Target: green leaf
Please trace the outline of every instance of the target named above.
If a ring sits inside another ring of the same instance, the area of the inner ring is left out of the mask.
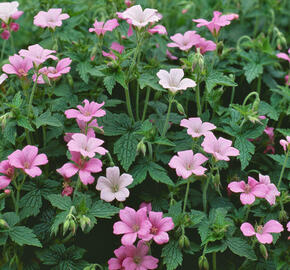
[[[88,61],[83,61],[85,62],[79,62],[76,67],[76,69],[78,72],[82,80],[86,83],[88,83],[89,79],[89,75],[88,75],[93,69],[91,65]]]
[[[160,182],[168,185],[173,186],[175,185],[169,177],[168,177],[166,169],[165,169],[159,165],[153,162],[151,162],[150,161],[148,170],[149,174],[152,178],[154,180],[158,183]]]
[[[206,88],[208,92],[212,92],[210,91],[217,85],[231,86],[233,87],[237,86],[233,79],[232,79],[220,72],[216,71],[211,71],[207,77],[206,80]]]
[[[189,213],[190,222],[191,220],[191,225],[194,225],[192,226],[199,224],[205,219],[207,218],[205,213],[197,210],[191,210],[190,215]]]
[[[167,213],[166,216],[172,217],[173,221],[176,227],[176,224],[177,226],[179,222],[182,215],[181,216],[182,212],[182,202],[180,201],[171,205],[168,211],[168,215]]]
[[[210,225],[208,220],[206,219],[207,220],[203,220],[203,222],[199,224],[198,228],[198,232],[200,236],[202,244],[206,244],[205,243],[210,231]]]
[[[15,145],[16,131],[16,122],[14,121],[8,121],[4,129],[4,130],[3,134],[5,139],[6,139],[11,143],[14,145]]]
[[[289,128],[285,129],[278,128],[275,130],[281,133],[281,134],[285,136],[285,138],[288,136],[290,136],[290,129]]]
[[[277,155],[269,154],[267,155],[274,160],[279,163],[279,165],[283,166],[285,161],[285,157],[286,157],[285,155],[281,155],[275,154]],[[287,161],[286,166],[284,167],[289,168],[290,168],[290,158],[288,158]]]
[[[63,196],[59,194],[50,194],[52,195],[48,195],[47,198],[50,202],[52,205],[52,206],[56,207],[61,210],[69,210],[71,208],[72,204],[71,198],[68,196]]]
[[[15,226],[9,230],[9,235],[12,241],[13,241],[19,245],[21,246],[26,245],[30,245],[40,247],[42,247],[42,245],[33,232],[30,228],[23,226]]]
[[[121,136],[116,142],[114,146],[114,153],[117,154],[118,159],[120,162],[123,168],[127,171],[135,159],[136,158],[137,150],[137,143],[138,145],[137,135],[134,134],[129,132]]]
[[[177,241],[171,240],[170,242],[163,247],[161,256],[163,257],[163,262],[165,263],[167,270],[172,270],[176,269],[179,265],[182,265],[183,257],[182,253],[180,249]]]
[[[240,151],[240,155],[238,157],[240,160],[241,164],[241,168],[242,170],[246,168],[248,165],[255,151],[255,147],[247,138],[241,137],[236,137],[236,140],[234,146],[235,147]]]
[[[30,216],[36,216],[40,211],[40,209],[42,205],[42,201],[41,194],[40,190],[32,190],[23,196],[20,201],[20,206],[22,209],[20,213],[20,215],[22,219]]]
[[[17,119],[17,123],[19,127],[20,126],[24,128],[29,130],[30,131],[34,131],[34,129],[31,125],[27,117],[22,116],[21,115],[19,119]]]
[[[147,163],[144,163],[142,162],[133,167],[130,173],[132,176],[134,180],[130,187],[133,187],[143,182],[146,178],[148,170],[148,166]]]
[[[152,143],[156,144],[168,146],[171,146],[175,147],[176,145],[168,139],[166,138],[159,137]]]
[[[36,119],[35,123],[37,128],[39,128],[41,126],[45,126],[47,125],[56,127],[60,127],[64,126],[62,124],[56,117],[52,116],[50,111],[46,111],[46,112],[42,114]]]
[[[126,133],[132,129],[132,123],[131,119],[127,115],[123,113],[119,114],[113,114],[109,112],[107,112],[105,116],[99,119],[98,120],[98,124],[100,121],[100,124],[104,126],[104,130],[105,136],[113,136],[122,135]]]
[[[261,101],[259,105],[259,115],[266,115],[270,117],[272,119],[276,121],[278,120],[279,116],[278,112],[277,111],[274,107],[267,103],[263,101]]]
[[[112,95],[112,91],[116,83],[116,81],[113,76],[107,76],[109,77],[105,77],[104,82],[104,84],[109,94]]]
[[[251,83],[254,79],[259,77],[263,72],[263,66],[260,64],[252,61],[248,63],[243,67],[243,68],[245,72],[246,79],[248,83]]]
[[[51,226],[51,234],[57,235],[59,227],[59,225],[63,223],[66,219],[69,213],[69,210],[65,210],[67,211],[64,211],[56,215],[54,219],[53,224]]]
[[[14,212],[8,212],[6,213],[5,213],[2,215],[3,219],[7,222],[10,227],[12,227],[17,224],[20,220],[19,216]]]
[[[98,200],[100,201],[95,202],[91,208],[90,208],[88,213],[89,215],[93,215],[94,217],[103,218],[110,218],[119,212],[120,209],[108,203],[102,202],[104,201]]]
[[[21,108],[20,107],[22,103],[22,101],[21,92],[17,92],[13,98],[12,101],[12,105],[17,108]]]
[[[161,87],[157,80],[157,76],[153,76],[153,75],[147,73],[143,73],[138,79],[138,83],[139,83],[141,89],[142,89],[147,86],[151,87],[153,89],[158,91],[162,91],[165,92],[166,90]]]
[[[257,260],[257,258],[253,249],[247,242],[247,241],[241,238],[237,237],[226,238],[226,243],[230,250],[235,254],[242,257],[245,257],[250,260]]]

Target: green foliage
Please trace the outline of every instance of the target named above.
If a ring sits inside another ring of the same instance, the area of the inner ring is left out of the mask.
[[[183,257],[182,254],[181,250],[179,249],[178,242],[176,241],[171,240],[170,242],[163,247],[161,256],[163,257],[164,263],[166,265],[166,269],[169,270],[173,270],[177,268],[178,266],[182,264]]]

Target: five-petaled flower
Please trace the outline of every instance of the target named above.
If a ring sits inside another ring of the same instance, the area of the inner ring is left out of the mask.
[[[23,77],[27,76],[29,71],[33,66],[32,60],[28,58],[24,58],[16,54],[13,54],[15,55],[9,57],[9,60],[10,64],[7,64],[3,65],[2,69],[3,71],[4,72],[8,74],[15,74],[19,77]]]
[[[208,122],[204,122],[204,124],[199,117],[193,117],[195,118],[183,119],[181,120],[180,125],[180,126],[185,127],[187,128],[187,132],[189,136],[190,134],[193,138],[197,138],[203,135],[204,136],[209,133],[211,133],[211,130],[215,129],[217,127],[213,124]]]
[[[0,162],[0,173],[4,175],[0,175],[0,189],[4,189],[9,185],[13,178],[14,174],[14,167],[10,164],[9,160],[5,160]]]
[[[62,9],[60,8],[51,8],[53,9],[49,9],[46,13],[45,11],[40,11],[34,18],[34,25],[38,26],[42,28],[48,28],[55,29],[55,27],[59,27],[62,25],[62,21],[67,19],[71,17],[68,14],[64,13],[62,15]]]
[[[104,36],[107,31],[113,31],[119,24],[117,20],[118,19],[112,19],[110,20],[109,20],[105,23],[101,21],[99,22],[96,20],[93,25],[95,27],[93,28],[89,28],[89,32],[94,32],[99,36]]]
[[[171,40],[175,42],[169,43],[166,45],[169,47],[177,47],[181,50],[183,51],[187,51],[195,45],[197,45],[200,41],[200,35],[196,34],[196,31],[186,31],[183,36],[181,33],[178,33],[170,37]]]

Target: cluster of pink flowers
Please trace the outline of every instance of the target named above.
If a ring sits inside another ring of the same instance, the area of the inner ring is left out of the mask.
[[[229,184],[228,187],[231,191],[237,193],[241,193],[240,198],[241,202],[245,205],[246,204],[250,205],[254,202],[256,197],[260,198],[264,198],[268,201],[270,205],[274,205],[276,201],[276,196],[280,196],[280,193],[275,185],[270,181],[270,177],[266,175],[259,174],[259,182],[254,179],[255,178],[249,177],[248,176],[248,181],[247,185],[244,181],[234,181]]]
[[[167,232],[174,228],[174,224],[171,217],[167,217],[163,218],[163,212],[156,212],[152,211],[151,203],[145,206],[141,203],[140,209],[136,211],[130,207],[126,207],[119,212],[121,221],[115,222],[113,234],[123,235],[121,241],[123,246],[122,246],[114,251],[116,258],[111,258],[108,262],[109,266],[109,270],[116,270],[120,269],[129,270],[136,270],[141,269],[145,270],[150,269],[156,269],[158,266],[158,260],[148,254],[150,244],[149,241],[152,240],[160,245],[169,242],[169,236]],[[134,244],[138,236],[139,240],[136,248]]]
[[[41,170],[38,166],[47,164],[48,162],[47,156],[44,154],[38,154],[38,149],[36,146],[28,145],[21,150],[17,150],[8,156],[8,160],[0,161],[0,173],[4,175],[0,175],[0,189],[4,189],[9,186],[10,183],[13,179],[15,175],[15,169],[19,169],[27,175],[33,178],[42,174]]]
[[[101,146],[105,141],[96,138],[94,128],[100,129],[96,118],[104,116],[106,113],[102,108],[104,102],[100,104],[93,102],[89,102],[86,98],[83,102],[85,106],[77,105],[78,110],[74,109],[69,109],[65,111],[65,114],[68,119],[75,118],[80,129],[81,133],[67,133],[64,139],[67,143],[68,148],[71,154],[71,161],[65,164],[56,171],[63,176],[66,184],[65,188],[68,190],[68,179],[78,173],[81,181],[84,185],[92,184],[95,179],[91,174],[102,171],[102,164],[101,159],[95,158],[96,152],[100,155],[105,155],[108,151]],[[64,191],[62,195],[68,195],[69,192]]]
[[[2,39],[7,40],[8,40],[11,34],[11,31],[17,32],[19,29],[19,24],[13,22],[13,20],[17,20],[23,13],[23,11],[19,11],[18,8],[19,4],[16,0],[12,2],[8,2],[0,3],[0,13],[1,27],[0,31],[1,35],[0,35]]]

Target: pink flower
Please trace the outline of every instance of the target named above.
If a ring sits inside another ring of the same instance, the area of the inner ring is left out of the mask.
[[[167,49],[166,51],[166,55],[169,59],[173,60],[177,60],[179,58],[175,56]]]
[[[62,25],[62,21],[67,19],[71,17],[67,14],[66,13],[62,14],[62,9],[60,8],[51,8],[53,9],[49,9],[47,12],[41,11],[34,17],[34,25],[44,28],[49,27],[47,28],[55,29],[55,27],[59,27]]]
[[[231,20],[238,19],[239,17],[239,15],[234,13],[232,14],[222,15],[222,13],[218,11],[214,11],[213,14],[213,19],[210,21],[209,21],[202,19],[193,19],[193,21],[198,23],[197,26],[197,27],[206,26],[210,31],[213,35],[218,35],[220,28],[224,26],[229,25]]]
[[[24,12],[22,11],[17,11],[11,15],[11,19],[16,20],[22,16]]]
[[[99,146],[104,143],[104,141],[96,138],[88,137],[87,135],[80,133],[75,133],[72,137],[72,138],[67,145],[70,151],[79,152],[83,157],[87,157],[92,158],[95,156],[95,153],[99,153],[101,155],[105,155],[108,151],[104,148]]]
[[[167,46],[170,47],[178,47],[179,49],[183,51],[187,51],[195,45],[199,43],[200,37],[197,33],[196,35],[196,31],[188,31],[183,34],[185,35],[178,33],[170,37],[171,40],[175,42],[171,43],[168,43]]]
[[[221,137],[218,140],[212,133],[208,133],[205,137],[203,142],[201,145],[203,148],[205,152],[212,154],[215,158],[217,160],[221,160],[230,161],[229,156],[238,156],[239,154],[239,150],[233,147],[231,147],[232,143],[232,141],[226,139]]]
[[[99,109],[104,105],[104,101],[100,104],[93,102],[90,103],[86,98],[83,102],[85,105],[83,106],[79,105],[77,106],[78,110],[74,109],[70,109],[65,111],[65,114],[68,119],[72,118],[76,118],[79,120],[85,121],[86,122],[90,122],[93,118],[94,117],[101,117],[105,115],[106,113],[103,109]]]
[[[145,242],[143,241],[139,241],[136,248],[134,245],[126,246],[126,256],[127,256],[123,261],[122,266],[123,266],[125,270],[139,270],[156,269],[158,266],[158,261],[160,261],[152,256],[147,255],[149,250],[149,248]]]
[[[149,33],[152,34],[158,33],[160,35],[167,35],[167,31],[165,27],[162,25],[157,25],[149,29],[148,30]]]
[[[93,23],[94,28],[89,28],[89,32],[95,32],[98,36],[105,35],[106,32],[108,31],[112,32],[119,24],[117,20],[118,19],[110,19],[112,20],[108,20],[105,24],[104,22],[99,22],[96,20],[94,24]]]
[[[0,173],[4,175],[0,175],[0,190],[3,189],[4,189],[9,185],[13,178],[14,174],[14,167],[10,164],[9,160],[5,160],[1,162],[0,163]]]
[[[287,135],[286,140],[281,139],[280,141],[280,145],[282,146],[284,151],[286,152],[289,147],[290,141],[290,136],[288,136]]]
[[[9,74],[15,74],[19,77],[23,77],[27,76],[29,71],[33,66],[32,62],[30,59],[26,58],[24,59],[20,56],[16,54],[13,54],[15,55],[9,57],[10,64],[5,64],[2,68],[3,71]]]
[[[143,11],[141,6],[140,5],[136,5],[126,9],[121,15],[122,19],[129,20],[130,24],[131,24],[139,28],[139,29],[146,26],[147,24],[156,22],[160,20],[160,16],[158,15],[158,11],[155,9],[151,9],[147,8]]]
[[[142,238],[142,236],[146,235],[150,232],[151,224],[148,220],[147,217],[147,210],[145,207],[138,210],[137,212],[133,209],[129,207],[125,207],[124,209],[120,210],[119,214],[121,221],[116,222],[113,227],[113,233],[118,235],[123,234],[124,234],[121,239],[122,244],[125,245],[131,245],[135,242],[137,237]]]
[[[0,77],[0,85],[9,77],[5,74],[1,74]]]
[[[120,177],[120,172],[119,167],[113,166],[115,167],[110,167],[106,169],[106,177],[100,176],[97,183],[96,188],[97,190],[101,191],[101,199],[106,201],[109,202],[113,201],[115,199],[119,201],[125,201],[126,199],[129,195],[129,191],[126,187],[132,183],[133,179],[131,175],[129,174],[122,174]]]
[[[168,242],[169,241],[169,237],[167,231],[169,231],[173,229],[174,228],[174,224],[171,217],[167,217],[163,218],[163,213],[161,212],[156,212],[150,211],[149,214],[149,220],[152,226],[150,230],[149,234],[143,237],[143,240],[148,241],[152,239],[158,244],[160,245]]]
[[[103,126],[99,126],[96,119],[94,119],[88,123],[87,136],[90,137],[95,137],[94,129],[92,128],[98,128],[96,129],[102,130]],[[76,119],[76,121],[79,127],[82,132],[83,133],[85,134],[87,122],[86,122],[82,120]]]
[[[142,202],[139,207],[139,209],[144,208],[142,207],[146,207],[148,214],[151,210],[152,212],[152,205],[149,201],[149,203],[145,202]]]
[[[279,53],[276,55],[277,57],[285,60],[289,62],[290,64],[290,49],[288,49],[288,55],[285,53]]]
[[[29,45],[28,50],[23,50],[23,49],[19,51],[20,56],[22,56],[25,58],[27,58],[34,62],[37,66],[41,64],[50,58],[54,60],[55,60],[59,59],[55,56],[50,54],[55,53],[57,52],[53,50],[49,50],[42,48],[39,44],[35,44],[35,45],[30,46]]]
[[[270,177],[267,175],[265,175],[259,174],[259,183],[264,184],[265,184],[268,190],[265,195],[264,198],[268,201],[270,205],[274,205],[276,201],[276,196],[280,196],[280,193],[277,188],[274,184],[270,182]]]
[[[10,38],[10,34],[9,30],[4,30],[1,34],[1,38],[4,40],[8,40]]]
[[[199,153],[198,153],[194,155],[193,151],[191,150],[187,150],[185,151],[181,151],[177,153],[178,155],[173,156],[168,164],[171,168],[176,169],[176,174],[184,179],[186,179],[192,175],[192,174],[202,176],[207,169],[201,166],[204,162],[208,160],[205,156]]]
[[[124,49],[124,46],[123,46],[116,42],[113,42],[110,48],[113,49],[108,53],[104,51],[102,51],[103,56],[106,57],[110,58],[114,60],[118,59],[117,58],[117,57],[114,53],[113,51],[115,51],[119,53],[119,54],[123,54],[122,53]]]
[[[180,123],[180,126],[185,127],[187,128],[187,132],[189,136],[190,134],[193,138],[197,138],[203,135],[204,136],[216,128],[216,126],[208,122],[206,122],[202,123],[201,119],[198,117],[196,118],[182,119]]]
[[[17,23],[12,22],[11,24],[10,22],[10,29],[15,32],[17,32],[19,29],[19,24]]]
[[[248,184],[247,184],[243,181],[238,182],[236,181],[231,182],[228,186],[229,189],[233,192],[237,193],[241,193],[240,198],[242,204],[250,204],[254,203],[255,199],[255,197],[263,198],[267,195],[268,190],[267,186],[258,182],[253,178],[252,177],[248,177]]]
[[[185,90],[190,87],[195,87],[196,83],[192,80],[187,78],[183,79],[184,75],[184,71],[181,69],[170,69],[170,72],[169,72],[165,70],[160,70],[157,74],[157,75],[160,80],[159,79],[159,84],[164,88],[168,89],[173,93],[175,93],[180,90]]]
[[[275,220],[269,220],[263,227],[262,225],[258,226],[257,227],[256,232],[253,226],[251,224],[247,222],[243,223],[240,228],[244,236],[251,236],[256,235],[257,238],[260,243],[265,244],[269,244],[273,242],[273,238],[271,234],[269,233],[279,233],[283,231],[283,227],[280,223]]]
[[[208,51],[215,51],[216,49],[216,45],[213,41],[209,40],[205,40],[204,38],[200,38],[198,43],[194,46],[197,48],[200,48],[200,53],[203,54]]]
[[[188,9],[182,9],[182,14],[184,14],[188,12]]]
[[[73,192],[74,188],[73,190],[73,187],[69,186],[65,186],[61,194],[63,195],[61,196],[71,196]]]
[[[36,146],[28,145],[21,150],[17,150],[8,156],[8,159],[10,163],[13,167],[21,169],[27,174],[31,177],[33,178],[42,174],[42,173],[41,169],[37,166],[47,164],[48,162],[47,156],[44,154],[38,154],[38,149]]]
[[[122,246],[115,250],[114,249],[114,253],[117,258],[113,258],[109,259],[108,263],[109,265],[109,270],[124,270],[124,268],[122,266],[123,260],[127,257],[126,253],[127,247],[123,246]]]
[[[67,163],[65,164],[60,168],[56,171],[67,178],[71,177],[77,173],[79,173],[80,180],[81,180],[84,185],[91,184],[93,183],[95,179],[91,174],[92,173],[96,173],[101,171],[102,169],[102,163],[99,159],[95,158],[91,158],[91,159],[87,161],[81,157],[80,153],[76,152],[71,152],[71,160],[75,163]]]
[[[14,2],[6,2],[0,3],[0,18],[3,22],[7,24],[9,20],[13,15],[14,14],[18,12],[18,8],[19,4],[17,1],[12,1]]]
[[[130,0],[126,0],[124,1],[125,5],[129,8],[132,4],[132,1]]]

